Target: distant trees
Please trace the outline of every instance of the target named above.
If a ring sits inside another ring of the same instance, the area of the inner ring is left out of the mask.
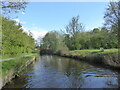
[[[100,29],[99,28],[95,28],[92,30],[88,32],[82,32],[84,31],[84,27],[82,23],[79,23],[79,16],[75,17],[73,17],[69,23],[66,28],[66,32],[67,32],[65,35],[64,42],[65,40],[65,43],[69,49],[70,50],[88,49],[99,49],[101,47],[108,48],[112,48],[117,47],[117,38],[114,37],[112,33],[111,35],[111,31],[108,31],[107,28],[104,27]],[[111,36],[111,40],[110,38]]]
[[[50,54],[54,53],[58,53],[59,54],[64,53],[68,51],[68,49],[65,44],[63,40],[64,40],[63,34],[62,36],[60,33],[59,33],[55,31],[50,31],[52,32],[48,32],[43,39],[43,44],[41,46],[41,51],[44,51],[42,52],[43,54],[46,49],[47,51],[47,53],[52,53]]]
[[[44,50],[48,50],[49,49],[54,53],[59,53],[57,52],[62,51],[63,54],[66,50],[67,52],[67,47],[69,50],[73,50],[88,49],[100,49],[100,47],[102,47],[106,49],[111,48],[116,48],[118,44],[118,42],[117,38],[112,32],[112,30],[109,30],[105,27],[99,28],[95,28],[92,30],[87,32],[83,32],[84,30],[84,26],[80,23],[79,22],[79,17],[77,16],[78,17],[73,17],[67,26],[65,32],[67,33],[61,34],[55,31],[49,32],[47,33],[43,39],[43,46],[42,44],[41,49],[42,51],[44,47]]]
[[[73,17],[66,27],[64,32],[65,32],[64,34],[60,34],[60,35],[62,38],[62,39],[60,38],[58,39],[59,34],[55,32],[51,32],[47,33],[43,39],[43,46],[46,45],[46,47],[52,48],[52,50],[56,52],[56,46],[63,48],[62,44],[60,42],[58,46],[58,43],[59,41],[63,43],[69,50],[73,50],[88,49],[100,49],[101,47],[106,49],[111,48],[117,48],[120,38],[120,7],[120,1],[116,2],[110,2],[104,16],[106,28],[105,26],[100,28],[94,28],[93,30],[86,32],[84,32],[84,28],[83,24],[79,22],[79,16]],[[109,25],[109,29],[108,27]],[[119,41],[118,39],[119,37]]]
[[[16,25],[16,22],[5,18],[3,18],[2,21],[2,55],[8,55],[6,56],[13,55],[24,53],[29,53],[33,52],[34,48],[34,40],[31,35],[26,34],[28,33],[23,32],[22,28],[20,27],[23,27],[19,24],[20,25]]]

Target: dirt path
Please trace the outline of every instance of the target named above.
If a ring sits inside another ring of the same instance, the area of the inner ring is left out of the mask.
[[[22,58],[20,57],[25,57],[33,55],[34,54],[28,54],[30,55],[20,56],[12,58],[2,59],[0,59],[0,62],[4,61],[8,61],[13,59]]]

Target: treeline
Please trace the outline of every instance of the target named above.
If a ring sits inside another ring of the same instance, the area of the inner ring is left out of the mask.
[[[69,34],[65,34],[65,40],[64,40],[67,46],[70,50],[74,50],[87,49],[99,49],[101,47],[106,48],[104,49],[115,48],[118,46],[118,40],[116,34],[112,33],[112,32],[111,30],[107,30],[106,28],[97,29],[99,28],[95,28],[89,32],[77,32],[75,36],[70,36]]]
[[[119,2],[110,2],[107,9],[106,8],[106,12],[104,16],[105,22],[105,26],[104,26],[100,28],[94,28],[93,30],[86,32],[83,24],[79,22],[79,16],[75,17],[73,17],[66,27],[64,31],[63,29],[63,33],[54,31],[48,32],[43,39],[43,41],[41,47],[41,53],[45,53],[46,50],[55,54],[58,53],[64,53],[69,50],[73,50],[88,49],[100,49],[100,47],[102,47],[106,49],[113,48],[118,48],[119,40],[120,22],[119,12],[116,11],[120,11],[120,9],[118,8],[120,4],[120,0]]]
[[[67,52],[69,50],[73,50],[88,49],[100,49],[100,47],[102,47],[106,49],[113,48],[117,48],[118,46],[118,39],[116,34],[111,31],[113,30],[107,30],[106,28],[102,28],[100,29],[96,28],[88,32],[77,32],[75,36],[71,36],[68,34],[63,34],[59,32],[53,31],[47,33],[43,39],[43,42],[41,46],[41,50],[42,52],[40,53],[52,53],[57,54],[55,53],[59,54]]]
[[[7,19],[7,18],[2,17],[2,56],[7,56],[19,54],[25,53],[29,53],[33,52],[35,44],[34,46],[34,40],[31,34],[28,35],[27,33],[23,32],[22,26],[19,24],[17,25],[15,21]]]

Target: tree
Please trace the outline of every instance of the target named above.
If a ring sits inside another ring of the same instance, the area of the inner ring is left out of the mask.
[[[95,28],[91,31],[94,33],[98,33],[99,31],[99,29],[97,28]]]
[[[106,22],[105,25],[110,26],[112,30],[112,32],[113,32],[117,35],[118,39],[118,44],[120,47],[120,0],[119,0],[115,2],[110,2],[107,9],[106,10],[105,16],[104,17]]]
[[[81,46],[78,40],[78,35],[80,34],[77,34],[84,31],[84,27],[82,23],[79,23],[79,16],[75,16],[77,17],[73,17],[69,23],[66,27],[66,31],[69,36],[69,39],[67,35],[66,38],[68,38],[68,40],[64,40],[68,42],[66,42],[67,44],[70,39],[71,43],[70,41],[71,45],[72,46],[68,45],[70,46],[66,45],[71,48],[68,48],[72,50],[76,49],[80,49],[81,47]]]
[[[3,56],[6,55],[6,56],[19,54],[24,53],[30,53],[34,51],[35,43],[34,45],[34,40],[32,36],[27,34],[28,33],[23,32],[23,31],[20,24],[18,25],[15,24],[15,21],[10,20],[6,18],[3,18],[2,21],[2,48],[1,46],[2,50],[2,54]]]
[[[71,50],[72,48],[72,43],[71,38],[69,34],[64,34],[64,41],[67,47]]]
[[[57,32],[48,32],[43,39],[44,44],[46,47],[47,48],[52,49],[52,51],[55,51],[57,47],[56,46],[57,42],[58,42],[57,38],[58,34]]]
[[[82,32],[84,29],[84,27],[82,23],[79,23],[79,16],[75,17],[74,16],[66,27],[66,31],[69,35],[74,37],[78,32]]]
[[[116,26],[117,28],[120,27],[120,1],[116,2],[110,2],[107,9],[106,8],[106,12],[104,16],[106,22],[105,25]]]
[[[64,42],[64,38],[63,35],[62,35],[59,33],[55,31],[50,31],[52,32],[48,32],[44,37],[43,40],[43,44],[41,46],[41,52],[43,53],[47,52],[45,53],[50,53],[53,54],[51,53],[57,54],[55,53],[61,54],[62,52],[62,54],[66,52],[67,50],[68,52],[68,49],[65,44]]]
[[[2,12],[4,15],[12,13],[18,13],[20,11],[24,12],[25,8],[26,8],[26,4],[27,4],[26,0],[16,0],[16,2],[13,1],[3,0],[1,2],[0,0],[1,9],[2,7]]]

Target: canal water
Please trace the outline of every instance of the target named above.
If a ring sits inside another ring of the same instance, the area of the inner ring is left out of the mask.
[[[4,86],[4,88],[118,88],[120,83],[120,72],[111,70],[110,69],[106,69],[101,67],[94,66],[87,63],[83,62],[73,59],[56,56],[52,56],[44,55],[45,56],[40,56],[38,61],[26,68],[21,74],[21,76],[14,79],[9,83]]]

